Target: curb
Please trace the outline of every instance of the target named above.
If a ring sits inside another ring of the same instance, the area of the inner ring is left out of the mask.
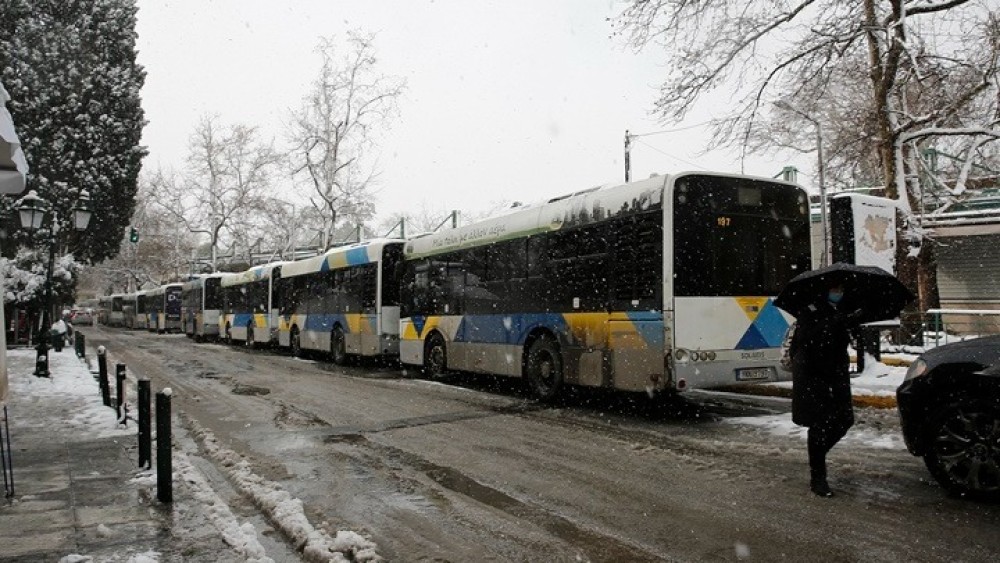
[[[788,388],[755,384],[748,384],[744,385],[736,385],[721,387],[717,390],[747,395],[777,397],[786,398],[790,399],[792,395],[792,390]],[[886,409],[892,409],[897,408],[896,396],[866,395],[853,395],[852,400],[855,407]]]

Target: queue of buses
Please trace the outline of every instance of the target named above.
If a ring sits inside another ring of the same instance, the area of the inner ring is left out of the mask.
[[[316,350],[341,365],[350,356],[388,356],[435,377],[452,370],[522,377],[539,398],[554,398],[567,384],[643,392],[678,391],[743,382],[774,381],[791,377],[780,365],[781,344],[792,318],[774,306],[773,299],[789,279],[810,268],[810,221],[808,196],[799,186],[778,180],[726,174],[691,172],[576,192],[535,205],[514,207],[506,214],[450,230],[405,239],[378,239],[333,249],[308,259],[255,266],[243,272],[211,274],[145,291],[101,297],[99,318],[108,325],[163,332],[182,331],[192,338],[282,348],[296,355]]]

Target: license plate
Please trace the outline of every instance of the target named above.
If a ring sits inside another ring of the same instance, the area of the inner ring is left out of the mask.
[[[767,380],[772,378],[773,369],[764,367],[766,368],[754,368],[740,369],[736,370],[736,379],[739,381]]]

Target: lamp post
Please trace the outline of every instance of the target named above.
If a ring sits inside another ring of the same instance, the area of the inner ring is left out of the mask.
[[[816,139],[818,167],[817,171],[820,196],[821,223],[823,243],[820,261],[820,266],[826,266],[829,262],[828,258],[829,254],[829,239],[826,190],[824,180],[824,168],[823,137],[821,123],[803,111],[783,100],[778,100],[774,105],[779,108],[796,114],[810,122],[815,126],[816,132]]]
[[[51,240],[49,244],[49,254],[46,275],[45,290],[42,317],[42,334],[37,347],[36,365],[34,375],[47,378],[50,374],[48,367],[49,331],[51,325],[50,314],[52,307],[52,281],[57,241],[56,236],[59,230],[57,215],[52,208],[50,217],[51,221]],[[20,200],[18,208],[22,227],[32,232],[37,231],[42,228],[47,210],[47,202],[38,196],[35,191],[31,191]],[[86,230],[92,214],[89,193],[85,190],[81,190],[79,197],[73,209],[74,215],[74,228],[78,231]]]

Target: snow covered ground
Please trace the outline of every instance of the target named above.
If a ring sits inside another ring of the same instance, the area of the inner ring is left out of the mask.
[[[864,371],[852,377],[852,394],[856,397],[894,397],[896,390],[903,381],[910,362],[917,358],[917,354],[905,353],[895,353],[891,355],[884,355],[883,359],[892,363],[892,365],[877,361],[871,355],[867,356]],[[726,418],[727,423],[753,426],[776,436],[786,436],[806,442],[807,429],[793,424],[790,412],[778,415]],[[852,427],[844,439],[844,443],[854,443],[880,449],[906,449],[900,432],[880,432],[872,428],[859,426]],[[766,384],[773,387],[791,389],[793,383],[789,382]]]
[[[96,376],[69,348],[60,353],[50,353],[50,378],[39,378],[32,374],[36,352],[32,349],[7,350],[11,402],[25,401],[61,406],[62,410],[48,409],[49,417],[35,417],[29,421],[19,419],[17,424],[50,429],[68,440],[92,440],[96,438],[135,436],[137,430],[134,421],[125,426],[118,424],[114,411],[103,405]],[[332,537],[311,525],[302,509],[302,503],[276,485],[253,474],[234,452],[224,451],[238,471],[229,472],[236,487],[248,494],[260,506],[266,508],[269,504],[260,500],[278,498],[277,508],[267,511],[269,519],[281,530],[295,532],[290,535],[297,545],[305,545],[303,554],[308,561],[381,561],[376,545],[356,532],[339,530]],[[174,451],[174,487],[181,483],[191,498],[183,500],[193,504],[234,552],[239,560],[265,563],[274,561],[264,551],[253,524],[239,520],[209,484],[209,479],[189,460],[199,452]],[[155,471],[137,471],[131,482],[134,487],[149,489],[156,486]],[[116,559],[128,563],[156,563],[161,555],[154,550],[138,554],[132,554]],[[94,560],[91,556],[68,553],[59,563],[83,563]],[[134,406],[128,410],[134,416]]]

